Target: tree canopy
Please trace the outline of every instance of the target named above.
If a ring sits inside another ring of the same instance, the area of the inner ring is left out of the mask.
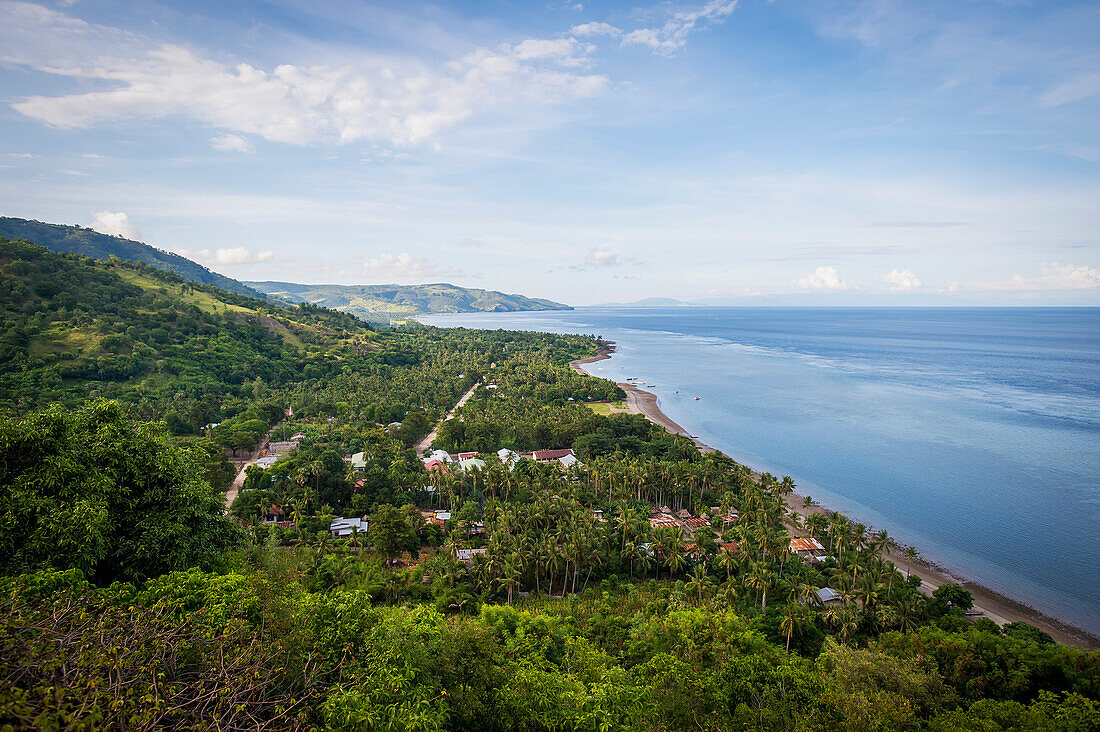
[[[77,569],[99,582],[136,581],[192,566],[210,568],[221,553],[238,545],[244,536],[237,525],[223,516],[221,499],[204,479],[201,457],[188,449],[169,445],[163,424],[131,421],[116,402],[91,402],[73,411],[58,406],[18,419],[0,417],[0,566],[7,570],[42,568]]]

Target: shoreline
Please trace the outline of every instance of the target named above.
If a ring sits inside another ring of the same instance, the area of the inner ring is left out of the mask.
[[[1067,622],[1046,614],[1030,606],[967,578],[922,556],[911,562],[910,572],[923,580],[920,590],[926,596],[943,584],[955,583],[971,593],[974,600],[974,609],[1001,625],[1019,621],[1038,627],[1060,643],[1090,650],[1100,648],[1100,638]],[[689,432],[670,418],[659,408],[657,395],[627,383],[617,383],[627,394],[625,411],[642,415],[668,431],[691,439],[703,453],[719,451],[696,438],[692,438]],[[582,368],[582,365],[610,359],[615,350],[615,343],[609,341],[599,347],[596,356],[570,361],[569,366],[575,371],[584,375],[597,376]],[[815,502],[809,506],[802,505],[806,496],[792,491],[789,508],[804,518],[812,513],[828,513],[832,510]],[[898,548],[882,552],[900,571],[906,563]],[[760,476],[754,469],[752,474]]]

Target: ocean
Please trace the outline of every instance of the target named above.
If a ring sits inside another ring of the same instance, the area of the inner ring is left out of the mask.
[[[661,409],[689,432],[748,466],[793,478],[800,493],[921,550],[923,555],[949,570],[1100,635],[1100,308],[930,309],[841,308],[589,307],[568,311],[447,315],[421,318],[443,327],[499,328],[599,335],[619,344],[613,358],[586,366],[594,375],[622,382],[633,376],[658,397]]]

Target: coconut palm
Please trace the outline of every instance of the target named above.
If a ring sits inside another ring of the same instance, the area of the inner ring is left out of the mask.
[[[790,653],[790,645],[792,636],[796,630],[801,630],[805,619],[805,613],[801,608],[795,605],[788,605],[781,620],[779,628],[781,633],[786,636],[786,652]]]
[[[745,576],[744,581],[747,587],[761,591],[761,603],[762,615],[766,615],[767,593],[768,588],[773,579],[773,575],[764,563],[753,563],[749,571]]]
[[[703,595],[713,584],[713,580],[710,578],[702,564],[697,564],[689,575],[689,580],[686,585],[686,589],[690,592],[695,591],[697,594],[698,602],[701,606],[703,599]]]
[[[910,568],[912,561],[916,559],[919,555],[919,553],[915,547],[911,545],[907,545],[903,551],[902,555],[906,560],[906,580],[908,581],[910,574]]]

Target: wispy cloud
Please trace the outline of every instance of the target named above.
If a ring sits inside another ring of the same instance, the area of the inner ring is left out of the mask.
[[[967,226],[969,222],[951,221],[931,221],[909,220],[886,220],[869,222],[864,226],[876,228],[907,228],[924,229],[947,228]]]
[[[229,248],[207,249],[198,250],[194,252],[184,248],[178,248],[174,250],[178,254],[204,264],[215,265],[232,265],[230,266],[265,263],[273,261],[275,257],[274,252],[270,250],[254,251],[242,246]]]
[[[398,254],[386,253],[364,260],[363,269],[368,276],[376,278],[391,278],[404,282],[462,274],[460,269],[453,267],[447,267],[418,255],[403,252]]]
[[[950,292],[1031,292],[1054,291],[1079,291],[1100,290],[1100,269],[1085,265],[1075,265],[1054,262],[1040,264],[1040,274],[1028,277],[1018,274],[1007,280],[999,281],[972,283],[954,282],[948,288]]]
[[[12,105],[17,112],[55,127],[77,128],[130,119],[185,117],[203,125],[290,144],[339,143],[369,140],[400,146],[420,144],[483,111],[502,105],[558,105],[600,94],[608,84],[607,77],[573,71],[586,64],[587,46],[573,39],[528,39],[513,45],[479,49],[435,68],[408,59],[376,58],[351,66],[280,64],[269,70],[245,63],[229,65],[178,45],[155,43],[112,28],[90,24],[56,11],[24,3],[0,5],[0,60],[85,82],[105,82],[109,89],[56,96],[31,96]]]
[[[640,28],[625,34],[622,40],[624,46],[636,45],[648,48],[656,53],[664,55],[674,55],[686,45],[687,39],[692,32],[723,21],[732,14],[737,5],[737,0],[712,0],[705,5],[694,9],[675,9],[668,6],[660,6],[654,11],[668,16],[662,25],[650,28]]]
[[[605,248],[595,248],[588,251],[584,260],[586,265],[593,267],[615,267],[625,265],[640,265],[645,263],[634,257],[626,257],[613,250]]]
[[[569,33],[574,36],[583,37],[590,37],[601,36],[618,37],[622,35],[623,31],[616,27],[604,22],[590,22],[584,24],[576,25],[569,29]]]
[[[908,247],[897,245],[839,246],[833,245],[809,245],[795,248],[785,253],[760,258],[760,261],[770,262],[795,261],[826,258],[831,259],[843,257],[877,256],[902,254],[912,250]]]
[[[248,140],[242,136],[225,133],[214,137],[210,139],[210,145],[214,148],[222,151],[251,152],[252,148]]]

